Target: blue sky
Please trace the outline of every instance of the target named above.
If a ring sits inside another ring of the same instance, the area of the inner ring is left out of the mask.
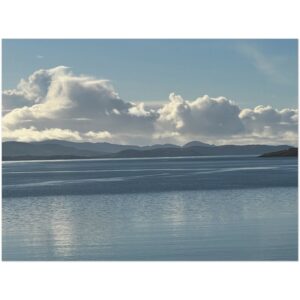
[[[35,71],[39,69],[46,69],[61,65],[71,67],[73,72],[77,74],[86,74],[100,78],[109,79],[122,99],[126,101],[165,101],[171,92],[182,95],[185,99],[193,100],[200,96],[207,94],[211,97],[224,96],[239,103],[240,107],[254,107],[261,104],[270,105],[279,109],[284,107],[297,108],[298,104],[297,86],[298,82],[297,76],[298,64],[297,60],[298,46],[297,40],[3,40],[3,89],[14,89],[21,78],[26,78]]]
[[[298,144],[297,40],[3,40],[3,51],[2,135],[4,140],[35,141],[50,139],[63,139],[75,141],[105,141],[117,143],[137,144],[172,143],[183,144],[194,139],[215,144]]]

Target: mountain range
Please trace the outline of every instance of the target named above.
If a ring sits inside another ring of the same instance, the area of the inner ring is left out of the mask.
[[[165,157],[188,156],[201,156],[224,155],[260,155],[267,152],[283,151],[291,147],[288,145],[224,145],[220,146],[212,145],[198,141],[193,141],[181,146],[170,144],[157,144],[148,146],[126,145],[113,144],[105,142],[101,143],[81,142],[74,142],[59,140],[47,140],[47,141],[24,143],[26,142],[7,141],[2,143],[2,160],[26,160],[49,159],[104,158],[123,158],[146,157]]]

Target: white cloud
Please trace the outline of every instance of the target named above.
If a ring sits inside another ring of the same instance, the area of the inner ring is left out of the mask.
[[[244,130],[243,125],[238,116],[241,109],[233,102],[223,97],[217,98],[211,98],[207,95],[200,97],[193,101],[189,101],[183,100],[181,96],[170,94],[170,102],[163,106],[159,111],[159,117],[158,122],[163,128],[165,124],[168,129],[176,130],[184,134],[195,134],[207,136],[220,136],[236,134]]]
[[[298,110],[294,109],[285,109],[279,110],[275,109],[270,106],[264,106],[260,105],[252,109],[245,109],[240,112],[239,117],[244,124],[246,132],[259,135],[266,135],[273,136],[276,140],[276,136],[280,137],[279,136],[283,134],[296,134],[298,131]]]
[[[105,140],[113,138],[112,137],[112,135],[107,131],[102,131],[96,132],[90,131],[88,132],[84,135],[92,141],[101,141]]]
[[[298,110],[289,108],[278,110],[269,106],[258,106],[253,109],[241,109],[238,104],[224,97],[212,98],[206,95],[191,101],[183,99],[180,95],[170,94],[169,101],[158,106],[148,106],[143,103],[127,102],[120,98],[109,81],[84,75],[74,75],[69,68],[62,66],[46,70],[39,70],[35,72],[26,79],[21,80],[16,89],[3,91],[3,111],[4,115],[2,121],[4,140],[20,140],[24,141],[50,139],[57,139],[97,141],[109,141],[118,143],[128,143],[149,144],[159,142],[168,142],[183,143],[195,139],[216,144],[231,143],[283,143],[296,144],[298,128]]]
[[[145,110],[145,106],[144,103],[140,103],[136,104],[133,103],[133,105],[130,109],[129,107],[128,113],[131,115],[140,117],[144,116],[142,117],[150,116],[153,111],[149,111]]]
[[[54,68],[45,70],[44,69],[36,71],[32,74],[26,79],[21,79],[19,83],[15,89],[3,91],[3,105],[6,107],[18,107],[18,103],[14,103],[18,100],[16,99],[22,100],[29,105],[33,103],[39,103],[43,101],[47,95],[50,86],[56,79],[60,79],[68,74],[69,68],[61,66]]]
[[[75,76],[67,67],[58,67],[47,70],[41,70],[34,72],[27,80],[22,80],[15,90],[10,91],[10,95],[18,95],[26,105],[13,109],[4,115],[2,122],[4,126],[11,130],[17,129],[21,127],[28,127],[33,126],[38,130],[42,130],[55,127],[77,131],[82,133],[90,131],[95,132],[104,131],[108,129],[113,132],[124,133],[140,131],[141,133],[150,130],[153,125],[151,113],[144,111],[142,104],[135,105],[135,104],[123,101],[114,90],[112,86],[108,80],[98,79],[87,76]],[[3,101],[5,107],[9,106],[13,107],[14,97],[6,97]],[[6,96],[8,91],[4,91]]]
[[[82,139],[78,131],[73,131],[66,129],[54,128],[39,130],[32,126],[28,128],[21,128],[13,130],[8,130],[7,128],[3,128],[2,133],[2,138],[5,140],[14,140],[22,142],[39,141],[53,139],[64,140],[77,141],[81,141]]]

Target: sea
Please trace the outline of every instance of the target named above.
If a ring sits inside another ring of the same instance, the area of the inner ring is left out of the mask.
[[[66,160],[42,161],[14,161],[2,163],[2,260],[7,261],[293,261],[298,260],[298,158],[265,158],[253,156],[210,156],[203,157]]]

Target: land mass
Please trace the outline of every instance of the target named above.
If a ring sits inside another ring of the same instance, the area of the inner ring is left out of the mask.
[[[285,151],[292,147],[288,145],[227,145],[217,146],[195,141],[190,142],[182,146],[171,144],[159,144],[146,146],[128,145],[123,145],[107,143],[93,143],[85,142],[83,143],[57,140],[46,140],[48,141],[25,143],[23,142],[9,141],[2,143],[2,158],[4,161],[9,160],[42,160],[65,159],[82,159],[105,158],[131,158],[154,157],[169,157],[192,156],[236,155],[261,155],[264,153]]]
[[[291,148],[284,150],[272,152],[265,153],[260,156],[261,157],[298,157],[298,148],[292,147]]]

